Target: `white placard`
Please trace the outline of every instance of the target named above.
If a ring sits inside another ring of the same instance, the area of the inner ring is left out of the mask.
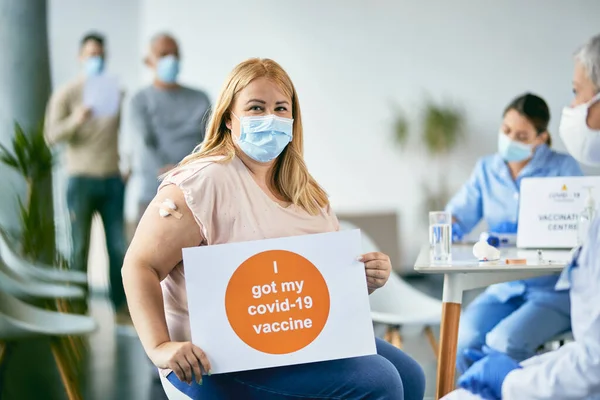
[[[204,350],[209,358],[213,373],[224,373],[376,354],[375,342],[363,263],[357,261],[357,257],[362,254],[360,230],[347,230],[338,232],[189,248],[183,250],[192,342]]]
[[[577,246],[577,224],[579,216],[584,209],[589,186],[592,188],[592,194],[597,205],[600,198],[600,177],[548,177],[546,178],[526,178],[521,183],[517,243],[517,247],[528,248],[571,248]]]
[[[119,109],[121,95],[117,78],[113,76],[101,74],[101,75],[87,77],[84,85],[83,94],[83,101],[84,105],[92,109],[92,112],[95,117],[110,117],[116,115]]]

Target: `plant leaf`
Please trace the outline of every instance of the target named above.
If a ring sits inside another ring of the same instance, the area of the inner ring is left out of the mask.
[[[13,168],[18,170],[19,169],[19,165],[18,161],[13,155],[4,145],[0,144],[0,161],[6,165]]]
[[[396,114],[396,117],[394,123],[394,136],[397,142],[400,146],[405,145],[408,139],[409,135],[409,124],[407,119],[403,113]]]
[[[51,150],[47,144],[46,139],[45,141],[43,126],[39,126],[31,135],[30,140],[29,156],[31,160],[37,160],[32,163],[32,169],[30,175],[36,179],[44,179],[47,175],[51,174],[54,163],[54,158]]]
[[[430,154],[437,154],[446,153],[452,150],[458,143],[463,136],[464,117],[462,111],[457,108],[452,104],[443,104],[439,105],[429,100],[426,104],[424,112],[423,125],[423,134],[422,139],[426,147]]]
[[[22,256],[33,261],[42,261],[48,264],[52,264],[57,262],[54,218],[52,208],[52,169],[54,157],[43,136],[43,123],[27,135],[19,124],[15,122],[14,135],[12,141],[12,151],[5,147],[0,147],[0,160],[6,164],[18,170],[26,182],[27,186],[26,197],[17,196],[18,212],[20,223],[20,229],[18,241],[21,245],[20,252]]]
[[[13,141],[13,149],[19,164],[19,169],[24,176],[29,176],[29,156],[28,158],[29,143],[28,139],[26,135],[19,124],[15,122],[15,129]]]

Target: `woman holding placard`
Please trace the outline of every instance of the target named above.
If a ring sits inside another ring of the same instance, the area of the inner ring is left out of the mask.
[[[470,178],[448,204],[447,209],[453,216],[453,234],[458,237],[470,231],[484,218],[491,232],[497,234],[516,234],[519,204],[519,189],[521,180],[529,177],[578,176],[583,174],[576,160],[569,155],[556,152],[550,149],[551,140],[547,129],[550,119],[550,112],[545,100],[535,95],[527,93],[514,99],[506,108],[498,136],[498,153],[479,160]],[[457,357],[457,369],[462,374],[472,362],[467,354],[470,350],[505,353],[519,361],[533,356],[537,348],[553,337],[570,329],[569,292],[554,290],[558,275],[492,285],[466,308],[460,323]]]
[[[174,386],[194,399],[282,399],[286,398],[403,399],[423,399],[424,375],[418,364],[398,349],[377,339],[378,355],[202,377],[202,372],[210,373],[210,364],[206,354],[191,343],[182,256],[182,248],[336,231],[340,227],[324,191],[308,172],[303,160],[303,134],[300,108],[296,91],[288,75],[276,62],[266,59],[251,59],[238,65],[227,79],[213,111],[202,147],[183,160],[180,165],[166,176],[153,203],[142,218],[126,257],[123,269],[124,282],[132,318],[146,352],[154,363]],[[384,285],[391,271],[390,258],[380,252],[362,255],[370,293]]]

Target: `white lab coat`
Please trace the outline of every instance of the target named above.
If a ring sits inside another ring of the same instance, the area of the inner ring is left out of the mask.
[[[596,218],[590,229],[590,235],[580,252],[576,265],[565,268],[556,287],[570,287],[572,331],[575,341],[566,345],[555,351],[531,358],[521,363],[522,369],[514,370],[507,375],[502,387],[502,400],[600,400],[600,218]],[[457,390],[444,399],[468,399],[477,398],[462,390]]]
[[[556,287],[570,287],[572,333],[575,341],[566,345],[555,351],[522,362],[524,368],[510,372],[503,383],[502,392],[503,399],[554,400],[563,400],[600,399],[600,218],[596,218],[590,228],[590,234],[576,261],[577,266],[565,268]]]

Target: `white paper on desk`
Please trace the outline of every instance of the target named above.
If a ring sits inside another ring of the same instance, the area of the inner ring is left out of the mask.
[[[87,77],[84,84],[83,95],[83,101],[84,105],[92,109],[92,112],[95,117],[110,117],[116,115],[119,109],[120,101],[120,92],[118,79],[113,76],[103,74],[101,75]]]
[[[357,257],[362,254],[360,230],[345,230],[338,232],[189,248],[183,250],[184,263],[192,342],[205,351],[211,363],[212,373],[224,373],[369,355],[376,353],[374,335],[363,263],[357,261]],[[321,321],[321,328],[269,333],[254,331],[265,322],[282,324],[293,317],[297,321],[298,309],[250,316],[250,306],[284,304],[286,299],[293,304],[309,295],[315,299],[312,306],[301,311],[319,313],[312,321]],[[316,336],[297,350],[274,353],[272,347],[296,345],[304,340],[304,331]],[[277,282],[278,293],[263,294],[259,299],[253,298],[254,288],[269,286],[270,282]],[[306,278],[300,291],[284,291],[282,283],[295,281],[291,275]],[[293,258],[294,263],[285,258],[280,258],[280,253]],[[323,292],[329,295],[327,301],[321,301]],[[317,274],[306,277],[308,269]]]
[[[483,400],[483,398],[464,389],[458,389],[443,397],[441,400]]]

